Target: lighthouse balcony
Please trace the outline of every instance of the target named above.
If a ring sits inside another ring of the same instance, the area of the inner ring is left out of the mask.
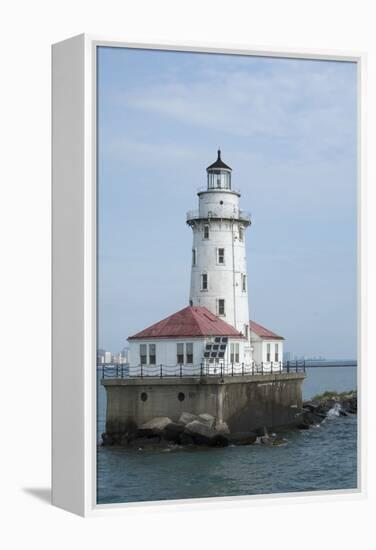
[[[201,187],[197,187],[197,194],[200,195],[206,193],[204,194],[216,193],[221,192],[219,193],[233,194],[238,196],[239,198],[241,195],[240,189],[226,188],[220,186],[212,187],[207,188],[209,187],[199,186]]]
[[[190,225],[196,221],[203,220],[232,220],[242,222],[245,224],[250,225],[251,223],[251,214],[248,212],[243,210],[239,210],[235,213],[226,213],[220,214],[216,212],[211,212],[209,211],[207,215],[202,214],[199,210],[191,210],[187,212],[187,224]]]

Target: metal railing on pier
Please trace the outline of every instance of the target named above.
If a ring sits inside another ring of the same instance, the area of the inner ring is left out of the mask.
[[[143,378],[177,378],[200,377],[210,377],[264,375],[277,374],[305,373],[306,369],[305,361],[291,361],[283,362],[263,362],[259,363],[253,362],[250,364],[239,363],[207,364],[203,363],[196,365],[141,365],[131,366],[127,364],[115,364],[97,365],[102,379]]]

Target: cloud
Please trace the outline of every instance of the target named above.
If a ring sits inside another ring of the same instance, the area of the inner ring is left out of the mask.
[[[329,149],[337,151],[351,145],[355,127],[355,90],[353,74],[349,67],[333,62],[322,62],[275,60],[265,71],[253,70],[251,64],[247,70],[236,65],[233,70],[228,66],[221,70],[209,68],[204,72],[202,64],[199,69],[188,76],[184,74],[175,74],[174,79],[146,88],[136,88],[124,93],[122,101],[126,107],[194,128],[211,130],[243,138],[247,137],[292,140],[297,147],[309,147],[318,149],[323,153]]]
[[[160,143],[129,137],[115,137],[107,139],[103,139],[102,151],[107,154],[121,155],[129,160],[132,159],[137,162],[142,161],[144,164],[146,160],[149,168],[162,161],[162,163],[176,161],[181,163],[183,161],[189,161],[196,158],[196,152],[185,144],[181,145],[170,141],[166,143]]]

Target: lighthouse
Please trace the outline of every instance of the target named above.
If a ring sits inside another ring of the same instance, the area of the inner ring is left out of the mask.
[[[279,369],[283,351],[283,338],[250,320],[246,252],[246,231],[252,222],[248,213],[239,208],[240,192],[234,189],[232,183],[232,169],[221,158],[222,151],[218,150],[216,161],[207,168],[207,180],[205,188],[198,192],[198,209],[187,213],[187,222],[193,233],[189,303],[185,308],[176,312],[129,337],[129,365],[134,375],[151,376],[165,372],[169,374],[214,374],[222,372],[240,373]]]
[[[224,163],[219,149],[217,160],[206,169],[207,175],[207,186],[198,192],[198,210],[187,212],[187,222],[193,232],[192,260],[191,271],[190,302],[191,306],[205,307],[215,315],[221,318],[231,325],[249,340],[249,321],[248,284],[245,240],[246,230],[251,224],[250,215],[239,208],[240,193],[232,187],[232,168]]]
[[[222,159],[219,149],[216,161],[206,169],[207,179],[205,188],[198,192],[198,210],[188,212],[186,221],[193,234],[192,257],[190,266],[191,278],[189,301],[184,307],[128,337],[129,347],[128,362],[124,369],[116,369],[115,378],[101,379],[107,393],[106,434],[115,442],[124,434],[128,437],[134,428],[152,420],[159,426],[167,421],[184,424],[183,419],[190,418],[189,425],[194,424],[201,431],[200,418],[213,417],[215,429],[236,433],[297,424],[302,406],[301,384],[305,376],[304,372],[285,370],[282,363],[284,338],[250,319],[246,253],[246,230],[251,224],[250,215],[240,209],[240,193],[233,188],[232,169]]]

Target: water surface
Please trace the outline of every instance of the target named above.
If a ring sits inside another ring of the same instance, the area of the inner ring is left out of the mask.
[[[333,417],[324,421],[320,427],[304,431],[293,430],[283,433],[289,442],[284,446],[268,447],[258,445],[209,449],[205,448],[170,450],[129,450],[124,448],[98,447],[97,495],[99,504],[171,499],[262,494],[303,491],[357,488],[357,417],[344,417]],[[307,399],[326,390],[345,391],[356,388],[356,368],[346,367],[327,368],[323,367],[307,368],[307,377],[303,384],[303,398]],[[104,430],[105,414],[105,389],[99,385],[98,392],[98,435]]]

